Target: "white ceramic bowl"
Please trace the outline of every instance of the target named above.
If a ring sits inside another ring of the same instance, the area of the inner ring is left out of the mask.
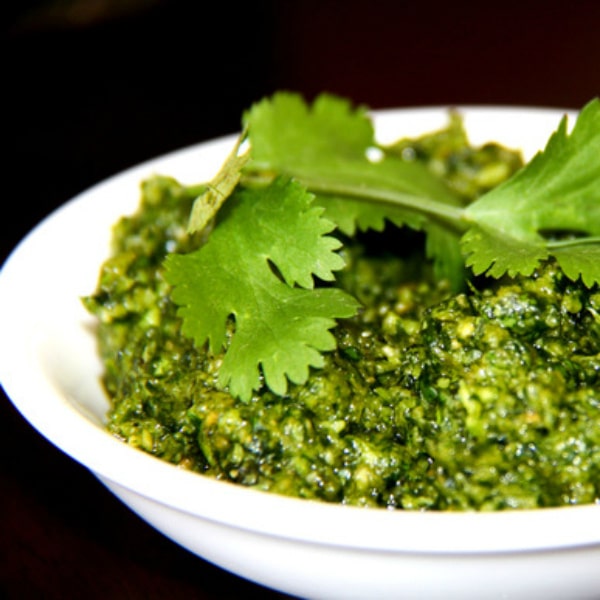
[[[2,384],[19,411],[41,434],[74,459],[87,467],[129,507],[166,535],[193,552],[241,576],[289,594],[310,598],[375,599],[393,598],[528,599],[600,598],[600,505],[492,513],[428,513],[356,508],[287,498],[209,479],[163,462],[116,440],[102,428],[108,403],[99,383],[101,365],[96,352],[91,320],[78,299],[94,291],[100,266],[107,254],[111,227],[120,215],[130,213],[138,206],[140,180],[157,171],[194,184],[212,177],[233,144],[229,136],[151,161],[99,184],[58,209],[28,235],[5,263],[0,278],[0,375]],[[462,107],[468,129],[475,144],[492,139],[521,148],[527,158],[543,145],[564,113],[552,110],[510,108]],[[447,123],[445,108],[382,111],[375,114],[377,130],[383,141],[427,131]]]

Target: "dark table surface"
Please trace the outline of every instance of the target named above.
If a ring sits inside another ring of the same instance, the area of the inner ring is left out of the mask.
[[[375,108],[395,106],[469,104],[539,105],[577,109],[600,92],[600,4],[594,1],[508,0],[501,5],[469,2],[462,3],[358,1],[256,1],[252,3],[210,3],[158,0],[38,0],[3,4],[2,41],[5,159],[0,263],[31,227],[74,195],[111,174],[165,152],[237,130],[242,109],[275,89],[294,89],[310,97],[321,91],[338,93]],[[283,598],[278,594],[241,579],[199,559],[153,530],[109,493],[87,470],[70,459],[37,434],[2,395],[0,404],[0,592],[11,598],[226,598],[230,597]]]

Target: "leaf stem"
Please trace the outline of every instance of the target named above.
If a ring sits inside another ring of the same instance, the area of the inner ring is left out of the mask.
[[[600,244],[600,236],[588,236],[586,237],[579,237],[567,239],[559,240],[553,240],[547,241],[546,245],[549,249],[558,248],[562,248],[576,246],[581,245],[596,244]]]
[[[333,196],[342,196],[351,197],[355,199],[382,203],[410,210],[450,221],[462,228],[468,224],[467,215],[462,207],[436,201],[426,197],[399,191],[363,185],[342,184],[328,180],[317,179],[301,176],[293,177],[311,192],[317,194]],[[265,184],[272,181],[272,176],[262,174],[258,172],[244,174],[244,183]]]

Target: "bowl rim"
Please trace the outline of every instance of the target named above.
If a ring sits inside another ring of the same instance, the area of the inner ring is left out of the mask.
[[[20,335],[27,313],[22,308],[24,292],[31,291],[22,281],[22,270],[31,271],[34,259],[48,242],[64,231],[65,223],[87,216],[99,200],[127,185],[129,189],[148,173],[192,160],[212,154],[224,158],[236,136],[227,135],[169,153],[128,169],[82,192],[49,214],[19,243],[3,264],[0,277],[0,379],[7,395],[20,413],[38,432],[58,448],[101,478],[117,484],[145,497],[200,518],[271,536],[313,543],[390,552],[467,553],[522,552],[580,546],[600,546],[600,504],[493,512],[425,512],[356,507],[288,497],[249,488],[186,471],[127,445],[116,439],[84,412],[39,363],[40,344],[49,343],[48,335],[39,337],[35,328],[41,321],[30,325],[25,340]],[[556,125],[563,114],[574,115],[574,111],[542,107],[458,105],[458,110],[475,123],[495,118],[527,117]],[[447,117],[448,106],[387,108],[373,112],[376,128],[386,129],[396,121],[441,122]],[[80,316],[74,327],[87,327],[92,319]]]

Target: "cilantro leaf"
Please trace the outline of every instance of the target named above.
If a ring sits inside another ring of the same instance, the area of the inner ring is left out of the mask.
[[[542,241],[537,239],[517,239],[493,227],[485,225],[475,225],[465,233],[462,239],[462,246],[467,254],[466,263],[473,271],[477,275],[484,273],[490,276],[500,278],[506,273],[513,278],[516,274],[531,275],[541,261],[548,258],[548,252]]]
[[[315,288],[313,276],[332,281],[334,271],[343,267],[343,260],[335,251],[340,245],[338,240],[326,235],[334,225],[321,217],[322,208],[313,204],[313,196],[296,183],[279,178],[265,189],[240,189],[234,193],[220,215],[220,221],[204,246],[189,254],[168,256],[166,263],[166,279],[174,287],[173,298],[183,319],[182,331],[200,346],[207,342],[213,354],[227,348],[219,373],[219,384],[229,387],[232,394],[248,401],[252,392],[260,387],[262,374],[268,387],[276,393],[285,394],[288,380],[302,384],[308,376],[309,367],[320,367],[323,363],[321,352],[335,349],[335,340],[330,331],[337,319],[354,315],[359,305],[354,298],[337,288]],[[228,321],[231,316],[235,322],[235,330],[228,340]]]
[[[552,252],[566,276],[573,280],[577,280],[580,276],[586,286],[591,287],[596,283],[600,283],[600,240],[596,240],[594,244],[568,245],[560,247],[555,247]]]
[[[554,255],[568,275],[583,274],[583,280],[589,284],[600,280],[590,258],[597,255],[597,249],[587,246],[583,252],[576,251],[574,245],[568,250],[561,245],[555,246],[553,236],[571,236],[582,240],[600,236],[600,101],[596,99],[586,105],[579,115],[570,136],[567,132],[567,118],[563,118],[543,151],[539,153],[513,177],[484,195],[465,209],[465,218],[475,226],[463,236],[462,243],[467,263],[477,273],[485,272],[496,277],[505,274],[530,274],[541,260]]]
[[[310,107],[298,93],[278,92],[270,98],[266,98],[255,104],[242,117],[252,145],[252,161],[255,168],[271,168],[284,173],[289,167],[296,171],[315,167],[315,160],[324,159],[326,163],[339,162],[340,152],[344,160],[363,160],[365,150],[373,144],[374,127],[364,107],[354,108],[348,100],[325,94],[318,96]]]
[[[421,209],[425,199],[457,207],[461,206],[461,199],[422,163],[405,161],[397,154],[382,152],[375,138],[372,121],[363,107],[353,108],[347,100],[326,94],[320,95],[310,107],[298,94],[281,92],[254,105],[245,115],[244,120],[252,150],[252,159],[245,170],[247,174],[266,172],[283,173],[299,181],[317,196],[317,201],[326,208],[325,216],[335,222],[340,231],[352,237],[357,229],[383,231],[386,221],[418,230],[427,229],[429,238],[428,255],[436,261],[438,273],[462,284],[464,277],[464,265],[455,232],[435,226]],[[371,201],[365,203],[365,194]]]

